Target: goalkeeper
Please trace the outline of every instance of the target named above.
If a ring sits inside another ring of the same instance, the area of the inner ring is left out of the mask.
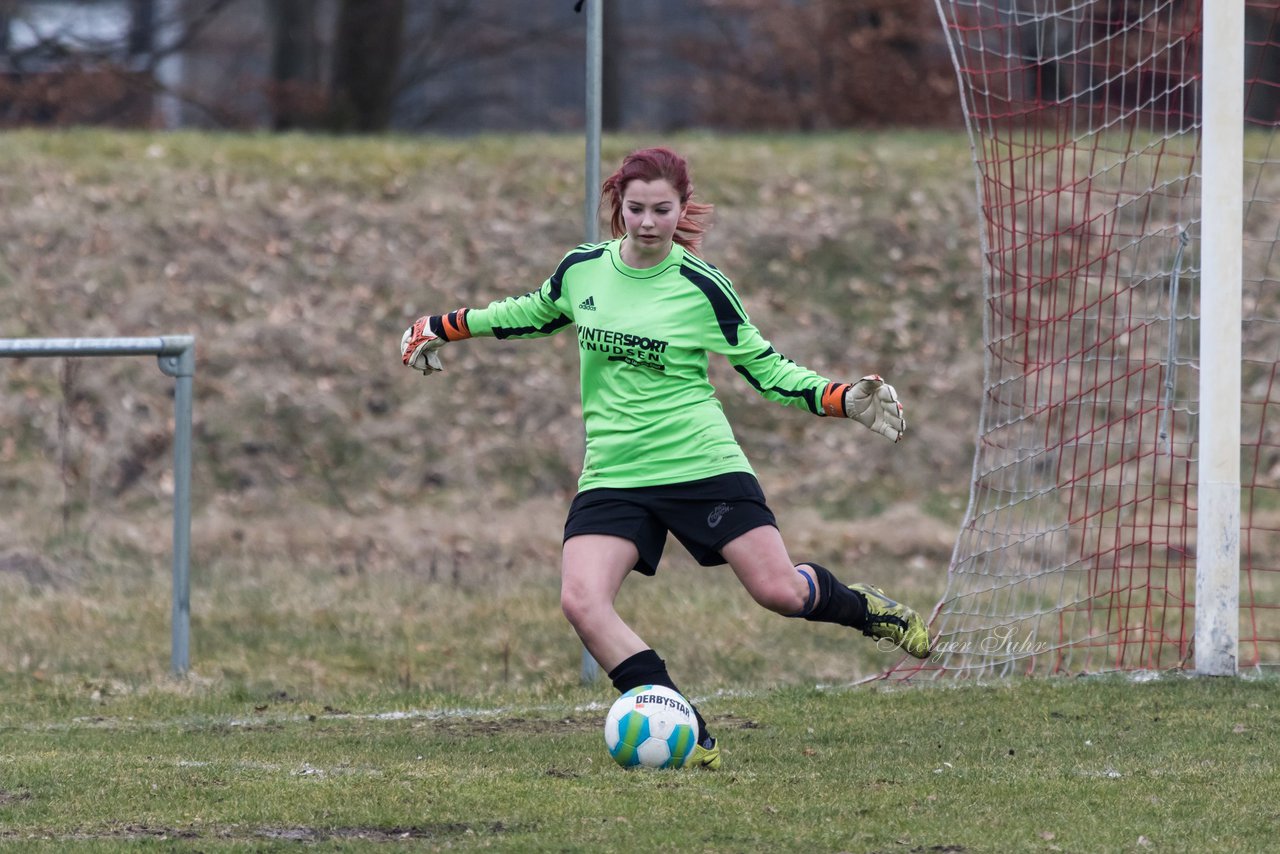
[[[603,184],[602,205],[609,205],[613,240],[570,250],[540,289],[478,308],[419,318],[401,339],[402,363],[427,375],[442,370],[440,351],[445,344],[476,336],[517,339],[544,337],[576,326],[586,449],[579,487],[564,525],[561,607],[578,635],[621,693],[645,683],[675,687],[663,660],[618,616],[613,602],[630,572],[654,575],[669,531],[705,567],[727,563],[757,603],[782,615],[847,626],[925,659],[932,643],[924,620],[913,610],[866,584],[845,585],[820,564],[792,561],[749,462],[736,441],[707,376],[707,352],[719,353],[764,398],[820,416],[850,418],[896,443],[906,426],[894,388],[873,374],[851,383],[828,380],[780,355],[751,324],[728,278],[696,254],[712,206],[691,201],[692,187],[685,160],[667,148],[633,151]],[[689,763],[712,769],[721,767],[721,750],[699,713],[699,742]]]

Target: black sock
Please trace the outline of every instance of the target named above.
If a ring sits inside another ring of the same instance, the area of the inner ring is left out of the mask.
[[[615,687],[621,693],[625,693],[633,688],[645,685],[662,685],[682,694],[669,675],[664,661],[651,649],[645,649],[624,660],[607,674]],[[707,747],[712,740],[703,717],[691,701],[690,706],[693,710],[699,727],[698,742]]]
[[[816,578],[819,592],[819,600],[816,607],[803,618],[810,621],[833,623],[865,631],[867,624],[867,608],[864,596],[841,583],[826,568],[811,562],[806,562],[801,566],[808,566],[813,572]]]

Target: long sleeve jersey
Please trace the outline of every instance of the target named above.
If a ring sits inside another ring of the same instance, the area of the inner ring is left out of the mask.
[[[676,244],[664,261],[648,269],[631,268],[621,260],[621,240],[583,245],[568,252],[552,275],[535,291],[446,317],[446,333],[460,322],[468,334],[506,339],[543,337],[576,325],[580,362],[581,398],[587,447],[578,489],[650,486],[690,481],[731,472],[753,472],[734,436],[708,377],[708,352],[723,354],[743,378],[765,398],[818,415],[844,415],[844,383],[833,382],[779,354],[752,325],[729,280],[714,267]]]

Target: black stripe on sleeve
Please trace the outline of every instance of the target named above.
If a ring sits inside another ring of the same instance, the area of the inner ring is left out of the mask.
[[[566,254],[549,280],[550,286],[550,298],[553,302],[558,300],[562,293],[564,275],[573,265],[600,257],[605,252],[606,244],[586,244]]]
[[[731,282],[718,268],[695,255],[686,254],[683,262],[721,285],[721,289],[731,301],[740,315],[746,319],[747,313],[734,290]]]
[[[548,335],[572,323],[572,319],[562,314],[551,321],[539,327],[532,326],[518,327],[493,327],[491,331],[494,337],[498,339],[503,339],[538,333]]]
[[[567,253],[548,280],[545,295],[541,290],[532,292],[533,296],[554,303],[560,299],[563,291],[563,282],[565,274],[573,265],[597,258],[604,254],[607,244],[584,244]],[[517,327],[494,327],[491,331],[495,338],[502,339],[533,334],[541,334],[548,335],[572,323],[573,319],[561,312],[555,319],[539,327],[531,326]]]
[[[682,265],[680,271],[683,276],[699,288],[710,303],[722,334],[730,346],[736,346],[739,340],[738,333],[739,327],[746,319],[719,284],[710,277],[688,265]]]
[[[794,390],[775,386],[767,390],[777,395],[788,398],[795,398],[803,400],[811,412],[820,415],[822,411],[815,390],[811,388]],[[758,392],[763,394],[766,390],[749,370],[741,365],[733,365],[734,369]]]

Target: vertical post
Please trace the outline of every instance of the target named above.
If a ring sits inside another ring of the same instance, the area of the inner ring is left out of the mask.
[[[585,242],[593,243],[599,240],[599,208],[601,144],[602,84],[603,60],[603,30],[604,0],[585,0],[587,27],[586,50],[586,89],[585,215]],[[593,682],[599,677],[599,666],[589,651],[583,647],[580,680],[584,685]]]
[[[187,336],[164,337],[165,352],[159,357],[160,371],[175,378],[175,405],[174,455],[172,620],[171,669],[176,677],[189,671],[190,607],[190,557],[193,382],[195,364],[194,339]]]
[[[1201,222],[1202,238],[1199,434],[1195,648],[1195,672],[1206,675],[1234,675],[1237,670],[1239,631],[1241,384],[1241,354],[1243,170],[1244,0],[1202,0],[1203,41]]]
[[[598,211],[601,176],[600,162],[601,157],[602,93],[603,63],[603,30],[604,0],[586,0],[585,5],[587,16],[586,81],[585,223],[585,242],[592,243],[599,239]]]

